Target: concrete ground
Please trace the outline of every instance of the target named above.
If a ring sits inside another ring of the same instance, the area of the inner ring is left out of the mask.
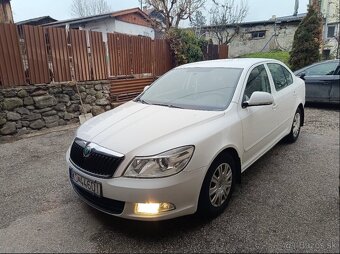
[[[214,220],[203,221],[191,216],[168,221],[149,223],[124,220],[106,215],[89,207],[77,198],[69,184],[65,160],[65,153],[74,136],[74,129],[37,136],[0,145],[0,252],[335,252],[339,252],[339,111],[331,108],[306,108],[306,124],[297,143],[288,145],[281,142],[242,175],[242,185],[236,189],[229,206],[223,214]]]

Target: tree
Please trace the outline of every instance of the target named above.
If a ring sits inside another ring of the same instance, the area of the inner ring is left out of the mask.
[[[156,11],[160,13],[164,16],[164,27],[162,27],[162,30],[168,31],[172,28],[178,28],[180,22],[184,20],[192,19],[194,13],[200,9],[204,4],[207,0],[141,0],[148,8],[152,8]]]
[[[211,16],[210,25],[207,31],[217,38],[219,44],[226,44],[230,43],[235,36],[239,33],[239,24],[244,20],[248,13],[248,3],[244,0],[240,0],[240,4],[235,4],[235,0],[226,0],[220,1],[216,0],[212,0],[214,5],[210,11]]]
[[[71,14],[72,16],[81,17],[91,16],[101,14],[107,13],[111,11],[111,7],[109,5],[106,1],[107,0],[73,0],[71,7]]]
[[[204,56],[203,54],[202,49],[206,45],[206,41],[197,37],[194,32],[190,30],[173,28],[167,32],[167,38],[170,42],[170,46],[175,57],[176,65],[180,65],[192,62],[202,61]]]
[[[299,25],[295,33],[294,38],[292,49],[290,53],[290,57],[289,61],[290,67],[294,70],[296,70],[320,60],[320,48],[322,41],[322,19],[319,11],[319,7],[316,0],[308,8],[308,12],[306,16]]]
[[[196,11],[192,18],[190,23],[192,27],[200,28],[201,27],[206,25],[206,19],[205,17],[199,9],[198,11]]]

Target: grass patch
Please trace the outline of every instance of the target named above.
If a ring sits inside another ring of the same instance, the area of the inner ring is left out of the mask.
[[[288,62],[289,58],[289,52],[285,51],[272,51],[270,52],[261,52],[251,53],[240,56],[242,58],[266,58],[275,59],[281,61],[287,65],[288,66],[289,66]]]

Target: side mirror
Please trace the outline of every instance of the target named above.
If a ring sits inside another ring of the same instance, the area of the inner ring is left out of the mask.
[[[301,72],[303,73],[300,73],[299,77],[304,80],[305,80],[306,73],[305,72]]]
[[[274,100],[273,96],[269,93],[265,92],[254,91],[249,100],[242,103],[242,107],[246,108],[247,107],[256,106],[260,106],[269,105],[273,104]]]
[[[143,90],[144,93],[150,86],[148,85],[149,86],[145,86]]]

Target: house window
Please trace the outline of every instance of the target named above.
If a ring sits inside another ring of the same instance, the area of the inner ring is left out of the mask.
[[[327,38],[331,38],[335,36],[335,27],[333,24],[332,26],[328,26],[327,29]]]
[[[251,39],[260,39],[265,37],[266,31],[253,31],[255,32],[251,32]]]

